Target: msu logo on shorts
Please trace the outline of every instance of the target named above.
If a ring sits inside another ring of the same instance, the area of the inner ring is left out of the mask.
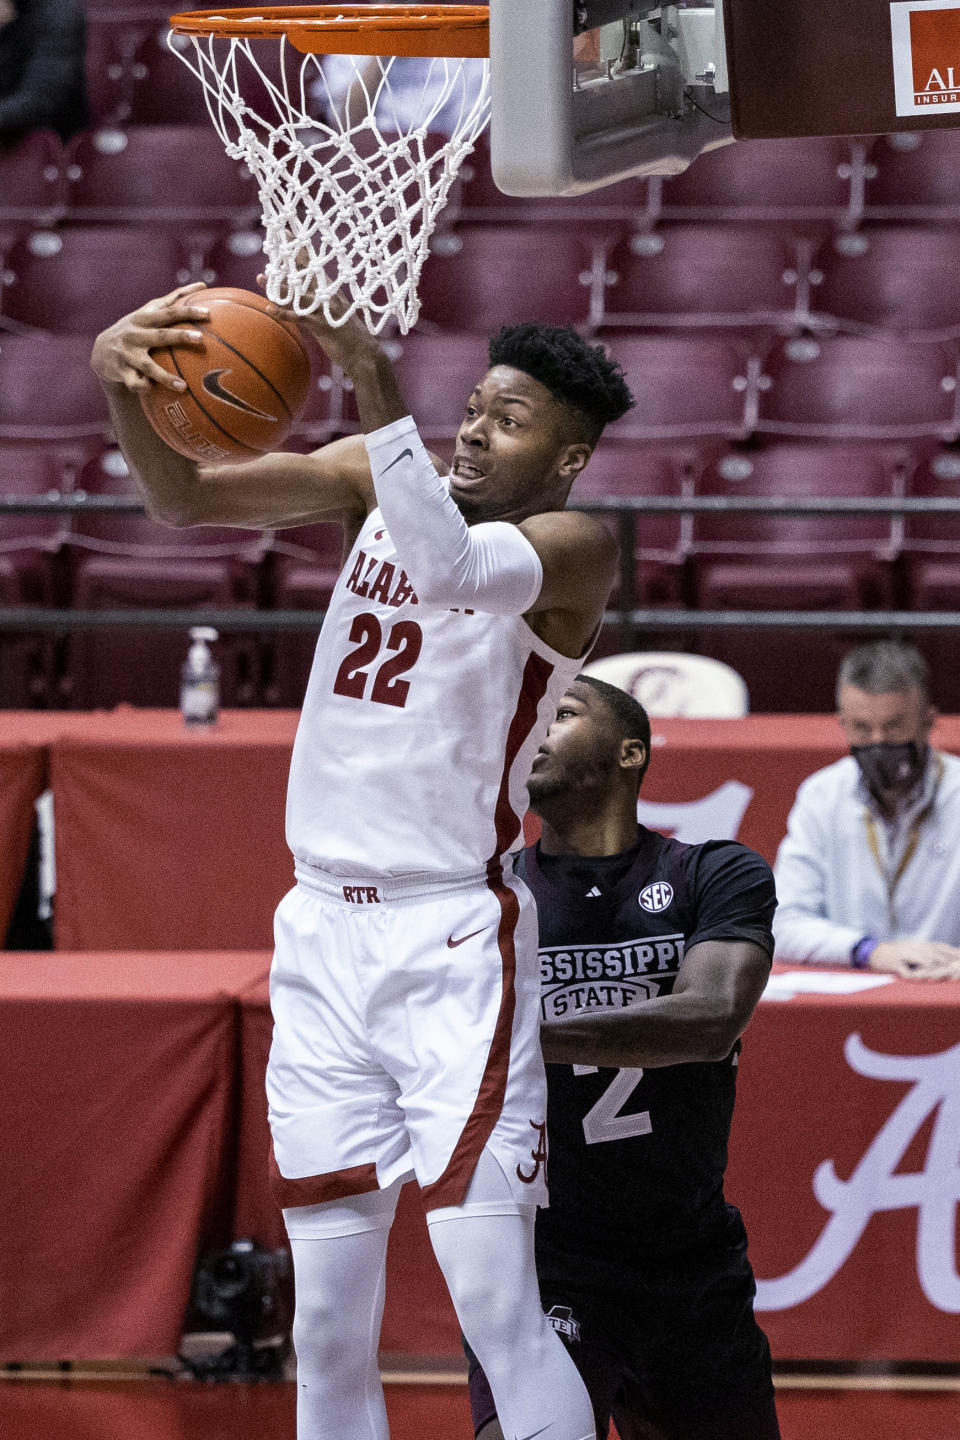
[[[674,893],[672,886],[663,880],[649,885],[640,892],[638,897],[639,903],[643,909],[651,913],[657,913],[666,909],[671,903]]]

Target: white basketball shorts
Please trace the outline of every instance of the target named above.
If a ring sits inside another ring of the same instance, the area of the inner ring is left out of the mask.
[[[535,902],[516,876],[489,873],[375,882],[333,876],[297,866],[297,886],[280,902],[275,921],[276,948],[271,974],[271,1004],[275,1025],[267,1076],[276,1197],[284,1208],[311,1205],[385,1188],[402,1176],[416,1175],[428,1210],[461,1204],[484,1145],[492,1150],[519,1205],[546,1204],[545,1076],[539,1042],[540,1000]]]

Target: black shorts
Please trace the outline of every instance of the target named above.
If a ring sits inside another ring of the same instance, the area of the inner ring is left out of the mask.
[[[688,1248],[639,1267],[621,1259],[607,1267],[577,1253],[537,1249],[543,1307],[566,1344],[591,1395],[599,1440],[606,1440],[612,1418],[623,1440],[781,1440],[774,1402],[769,1345],[753,1314],[755,1283],[746,1254],[746,1235],[738,1210],[728,1205],[715,1223]],[[484,1374],[470,1355],[470,1399],[476,1434],[495,1417],[495,1408]]]

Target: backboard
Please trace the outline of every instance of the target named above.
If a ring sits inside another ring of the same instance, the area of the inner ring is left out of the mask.
[[[642,0],[490,0],[490,20],[492,173],[498,188],[511,195],[571,195],[638,174],[681,172],[701,151],[732,139],[721,5],[659,5]]]

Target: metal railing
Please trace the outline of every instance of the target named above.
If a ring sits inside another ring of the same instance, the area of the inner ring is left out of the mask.
[[[569,508],[601,512],[719,514],[754,513],[766,515],[928,515],[933,514],[960,515],[960,497],[833,496],[829,497],[637,495],[597,497],[575,503]],[[78,492],[52,492],[44,496],[0,495],[0,514],[53,513],[75,514],[84,513],[146,514],[143,504],[132,496]]]
[[[630,631],[742,628],[875,631],[942,630],[960,627],[960,611],[858,610],[726,610],[635,608],[628,601],[635,592],[634,522],[637,515],[666,513],[723,515],[748,514],[787,516],[960,515],[960,497],[831,496],[827,497],[646,495],[592,498],[573,507],[597,513],[613,513],[618,515],[622,555],[629,558],[620,588],[629,608],[607,610],[603,626]],[[320,610],[178,609],[82,610],[17,606],[0,608],[0,631],[69,633],[74,631],[108,629],[184,629],[203,622],[225,632],[265,634],[319,629],[327,612]],[[94,495],[83,492],[52,492],[44,496],[0,495],[0,524],[4,514],[145,514],[144,505],[134,497],[106,494]]]

